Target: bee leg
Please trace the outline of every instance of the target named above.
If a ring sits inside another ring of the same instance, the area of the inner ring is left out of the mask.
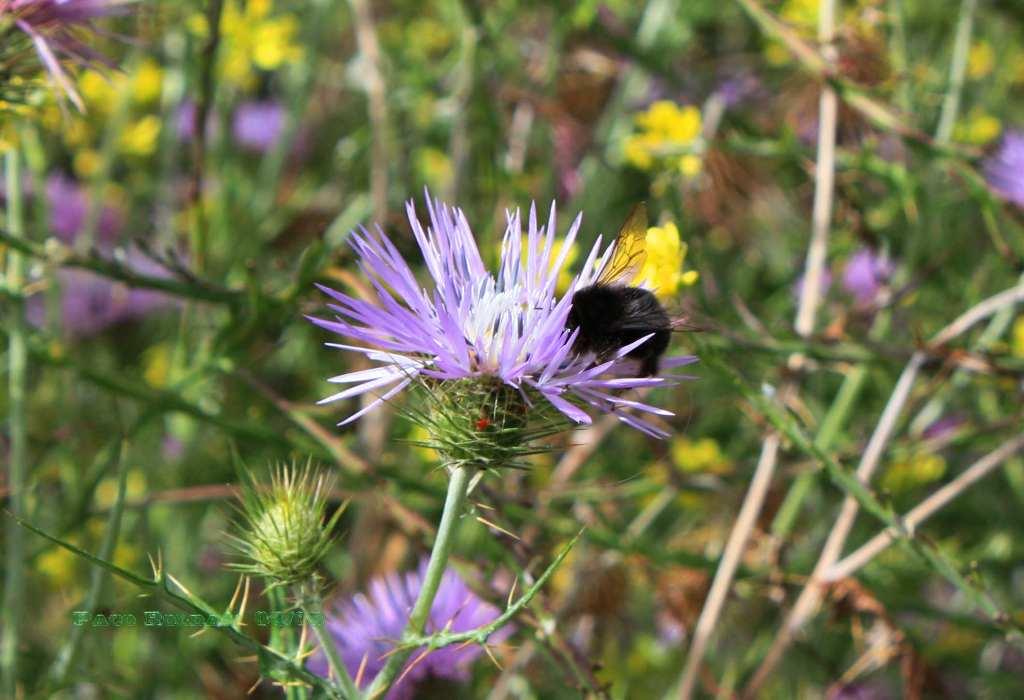
[[[644,358],[641,364],[641,376],[649,377],[657,375],[659,364],[659,358],[656,356],[650,356],[645,358]]]

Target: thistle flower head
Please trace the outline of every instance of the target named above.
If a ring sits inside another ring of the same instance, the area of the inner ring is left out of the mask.
[[[556,294],[558,276],[580,228],[580,216],[571,225],[557,256],[553,254],[556,230],[554,205],[546,224],[538,223],[536,208],[530,207],[524,253],[520,212],[508,212],[498,274],[487,272],[464,213],[428,197],[429,227],[423,228],[410,201],[407,214],[433,284],[424,289],[394,244],[379,229],[354,231],[349,239],[373,288],[367,298],[359,298],[324,287],[319,288],[334,300],[335,319],[309,319],[321,327],[358,344],[328,343],[332,347],[361,354],[376,364],[371,368],[338,375],[328,381],[351,386],[320,401],[325,404],[373,392],[376,398],[340,424],[351,422],[416,382],[445,388],[443,395],[457,397],[469,384],[477,384],[476,403],[450,406],[449,416],[467,430],[478,425],[481,396],[495,398],[510,411],[502,414],[502,429],[510,427],[517,410],[533,418],[539,406],[549,406],[573,422],[587,424],[593,420],[586,409],[615,414],[622,422],[661,438],[668,433],[636,413],[669,416],[671,412],[620,396],[623,390],[668,385],[673,377],[643,377],[628,353],[651,339],[650,334],[604,357],[573,351],[578,331],[566,328],[575,290],[594,284],[613,252],[612,245],[602,250],[600,237],[563,297]],[[664,358],[659,366],[667,370],[693,362],[695,357]]]
[[[338,509],[330,520],[326,521],[327,497],[332,481],[321,473],[313,471],[308,463],[304,468],[280,466],[273,472],[268,489],[252,480],[242,493],[242,534],[230,540],[247,561],[230,565],[235,569],[266,577],[276,585],[286,585],[308,580],[330,545],[332,531],[343,509]]]
[[[14,75],[31,72],[26,67],[25,50],[30,44],[47,72],[60,89],[81,111],[85,107],[66,69],[72,63],[88,65],[104,62],[101,55],[89,45],[90,33],[95,33],[94,20],[104,17],[124,13],[132,0],[0,0],[0,59]]]
[[[360,680],[364,686],[381,670],[396,641],[401,639],[410,612],[420,591],[427,564],[424,559],[417,570],[404,574],[393,573],[370,582],[368,594],[359,593],[328,611],[326,626],[350,675],[355,677],[365,662]],[[474,594],[454,570],[449,568],[443,576],[426,625],[426,634],[445,630],[455,633],[469,631],[490,623],[500,615],[499,609]],[[453,645],[434,650],[421,659],[422,650],[415,651],[386,696],[386,700],[402,700],[416,696],[417,688],[428,679],[464,682],[469,678],[470,667],[483,652],[479,646]],[[328,665],[323,651],[318,649],[307,664],[311,671],[324,677],[328,676]],[[501,643],[512,631],[506,627],[491,635],[489,643]]]

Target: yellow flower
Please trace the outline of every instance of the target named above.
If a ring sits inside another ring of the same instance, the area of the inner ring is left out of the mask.
[[[155,115],[147,115],[127,127],[121,135],[120,142],[121,151],[129,155],[144,156],[152,154],[156,148],[161,126],[160,119]]]
[[[1001,134],[1002,126],[999,119],[981,110],[975,109],[970,112],[965,120],[956,125],[954,135],[958,141],[975,145],[983,145],[992,141]]]
[[[970,48],[968,56],[967,73],[968,77],[975,79],[980,79],[990,74],[995,64],[995,54],[989,42],[983,40],[976,43]]]
[[[894,460],[889,466],[881,481],[882,486],[893,493],[898,494],[935,481],[941,478],[946,470],[946,461],[939,455],[928,452],[914,452],[905,457]]]
[[[116,92],[110,78],[95,70],[90,69],[83,72],[79,81],[79,90],[87,103],[101,110],[109,109]]]
[[[679,161],[679,169],[682,174],[689,178],[694,177],[700,173],[702,169],[702,161],[700,157],[694,154],[689,154],[681,157]]]
[[[699,274],[694,270],[683,271],[688,245],[681,241],[679,231],[674,223],[668,222],[662,226],[650,227],[647,232],[646,241],[646,259],[643,267],[634,282],[639,284],[644,283],[653,288],[654,293],[661,299],[668,298],[676,294],[680,286],[691,286],[697,281]]]
[[[653,165],[654,159],[648,144],[647,138],[639,135],[632,135],[625,140],[624,147],[624,154],[627,161],[634,166],[642,170],[649,170]]]
[[[665,166],[674,167],[690,178],[700,172],[700,157],[694,154],[660,156],[658,152],[685,149],[695,143],[701,134],[701,115],[699,109],[691,105],[681,107],[675,103],[667,100],[655,101],[646,111],[635,115],[635,121],[639,131],[627,137],[623,144],[623,153],[627,162],[640,169],[647,170],[653,167],[657,158],[663,158]]]
[[[1013,357],[1024,358],[1024,315],[1017,317],[1012,328],[1011,351]]]
[[[296,40],[298,25],[295,17],[289,15],[271,16],[273,7],[271,0],[249,0],[241,10],[237,1],[231,0],[225,4],[221,20],[222,47],[221,52],[221,70],[227,82],[246,88],[255,82],[254,68],[266,71],[272,71],[301,58],[302,51]],[[208,30],[204,22],[194,17],[190,22],[190,30],[199,35],[204,35]]]
[[[253,27],[253,63],[262,70],[270,71],[275,70],[287,62],[297,60],[301,55],[301,50],[292,42],[297,31],[297,23],[292,16],[284,16],[272,20],[268,20]]]
[[[161,95],[163,84],[163,69],[157,62],[150,58],[145,58],[136,68],[131,83],[133,97],[136,103],[143,104],[157,100]]]
[[[680,469],[686,472],[703,472],[715,474],[726,474],[732,470],[731,462],[722,452],[717,442],[711,438],[703,438],[693,441],[685,437],[680,436],[673,439],[670,448],[673,461]]]
[[[641,114],[636,117],[637,124],[653,136],[659,136],[665,141],[681,143],[687,143],[693,141],[700,135],[701,123],[700,111],[695,107],[691,105],[681,108],[673,102],[666,100],[653,102],[646,112]]]

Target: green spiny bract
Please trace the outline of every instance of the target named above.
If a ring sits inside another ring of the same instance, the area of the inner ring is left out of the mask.
[[[241,536],[229,536],[233,545],[248,561],[230,564],[234,569],[269,578],[272,586],[287,585],[309,580],[331,543],[334,527],[345,507],[338,508],[330,519],[326,521],[327,497],[334,480],[315,470],[308,463],[304,468],[280,465],[272,473],[269,485],[260,484],[253,477],[243,490],[241,511]]]
[[[545,402],[531,401],[526,393],[490,376],[450,381],[423,381],[419,393],[425,399],[404,412],[410,420],[422,426],[429,436],[429,440],[412,443],[437,450],[443,465],[450,467],[474,467],[480,469],[525,468],[525,457],[550,450],[547,446],[537,445],[536,441],[565,430],[568,423]]]

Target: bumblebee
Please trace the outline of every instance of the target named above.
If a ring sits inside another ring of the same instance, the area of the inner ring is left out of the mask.
[[[580,329],[572,349],[578,354],[593,353],[601,360],[606,359],[619,349],[648,335],[653,334],[646,342],[629,352],[628,356],[640,363],[641,376],[652,376],[657,373],[660,359],[669,345],[673,324],[671,318],[651,291],[630,285],[644,266],[646,255],[647,214],[645,204],[636,205],[618,233],[611,258],[594,284],[574,292],[566,326],[570,330]]]

